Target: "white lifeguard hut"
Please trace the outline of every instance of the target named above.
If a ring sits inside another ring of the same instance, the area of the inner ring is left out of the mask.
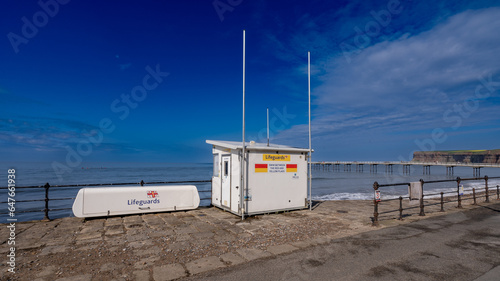
[[[307,163],[309,149],[281,145],[247,142],[245,146],[245,162],[243,166],[245,170],[242,182],[242,142],[206,140],[206,142],[212,145],[213,157],[212,198],[212,205],[241,216],[253,215],[280,211],[301,209],[309,207],[308,194],[308,172]],[[243,182],[243,191],[241,188]]]
[[[208,140],[205,142],[212,145],[213,153],[212,205],[241,216],[242,220],[246,215],[260,214],[281,211],[302,209],[307,207],[312,208],[311,155],[313,151],[311,143],[311,109],[310,52],[308,52],[308,92],[309,138],[309,149],[273,144],[269,144],[269,110],[267,110],[267,144],[251,142],[246,142],[245,134],[245,31],[243,29],[243,84],[242,99],[243,103],[242,112],[242,142]]]

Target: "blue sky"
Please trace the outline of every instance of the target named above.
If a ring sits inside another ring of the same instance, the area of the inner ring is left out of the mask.
[[[420,150],[489,149],[499,148],[500,62],[500,3],[493,1],[272,1],[249,0],[169,1],[109,1],[43,0],[38,1],[3,1],[0,13],[0,101],[0,153],[2,161],[56,161],[68,166],[89,162],[119,161],[136,162],[210,162],[211,149],[205,139],[241,141],[242,43],[242,30],[246,29],[247,81],[247,140],[265,141],[266,108],[270,108],[272,143],[307,147],[307,50],[312,54],[312,113],[314,160],[410,160],[412,151]]]

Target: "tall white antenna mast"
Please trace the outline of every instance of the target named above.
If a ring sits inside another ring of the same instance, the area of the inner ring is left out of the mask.
[[[269,108],[267,108],[267,146],[269,147],[270,136],[269,125]]]
[[[244,196],[245,174],[245,139],[245,30],[243,30],[243,100],[242,133],[242,151],[241,174],[241,180],[240,199],[240,203],[241,217],[243,221],[244,219]]]
[[[309,123],[309,149],[308,166],[309,188],[309,205],[311,211],[312,209],[312,183],[311,162],[312,155],[311,132],[311,92],[310,71],[310,52],[308,52],[308,105],[309,111],[308,109]]]

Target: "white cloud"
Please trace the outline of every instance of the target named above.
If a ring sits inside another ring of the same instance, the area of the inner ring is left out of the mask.
[[[407,34],[396,40],[380,42],[365,49],[357,55],[352,54],[350,64],[343,55],[333,54],[316,63],[313,67],[321,69],[322,76],[318,77],[321,84],[313,89],[314,99],[313,135],[320,136],[318,142],[342,139],[345,143],[357,133],[370,134],[381,142],[391,140],[390,134],[397,132],[405,132],[414,138],[418,130],[424,135],[430,133],[435,127],[454,125],[443,119],[443,113],[448,110],[453,110],[469,99],[477,99],[474,91],[481,83],[478,78],[492,75],[494,81],[500,81],[500,38],[497,33],[500,28],[500,8],[492,8],[480,10],[469,10],[453,16],[428,31],[412,35]],[[488,99],[479,99],[479,108],[466,116],[461,116],[462,127],[497,120],[498,105]],[[293,140],[298,135],[306,134],[307,126],[297,126],[278,135],[277,140]],[[500,89],[500,85],[496,85],[496,90]]]
[[[479,75],[499,73],[500,67],[500,37],[495,35],[500,28],[500,9],[493,8],[487,10],[467,11],[452,17],[444,23],[429,31],[413,36],[390,42],[386,41],[367,48],[357,56],[353,56],[350,64],[340,56],[326,68],[326,73],[321,79],[323,84],[315,89],[318,97],[317,103],[354,108],[373,106],[384,108],[392,108],[396,106],[414,106],[415,102],[424,105],[433,100],[436,102],[436,93],[446,93],[456,100],[470,94],[461,92],[457,89],[477,84]]]

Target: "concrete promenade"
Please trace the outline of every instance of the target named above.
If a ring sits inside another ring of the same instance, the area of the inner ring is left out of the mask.
[[[400,280],[411,280],[496,281],[500,280],[500,203],[485,206],[470,210],[434,217],[409,224],[376,230],[333,240],[327,243],[273,258],[255,261],[247,264],[194,276],[188,280],[226,281],[235,280]]]
[[[404,221],[395,220],[398,212],[380,215],[380,227],[371,227],[373,204],[369,201],[335,201],[317,202],[313,211],[305,210],[285,213],[256,216],[243,221],[238,217],[215,208],[203,208],[191,211],[92,219],[67,218],[44,222],[16,223],[16,274],[7,272],[6,256],[10,251],[6,242],[10,232],[4,224],[0,231],[1,242],[0,251],[2,255],[0,280],[171,280],[186,277],[192,277],[225,268],[241,268],[256,260],[274,260],[291,253],[299,254],[318,245],[326,245],[335,240],[392,226],[403,225],[426,218],[456,213],[486,205],[494,205],[495,200],[488,204],[484,203],[475,206],[463,201],[464,210],[455,208],[455,203],[445,204],[446,213],[440,213],[438,205],[426,207],[426,217],[417,216],[419,209],[406,210]],[[397,208],[398,201],[382,202],[381,211]],[[483,267],[484,273],[490,269]]]

